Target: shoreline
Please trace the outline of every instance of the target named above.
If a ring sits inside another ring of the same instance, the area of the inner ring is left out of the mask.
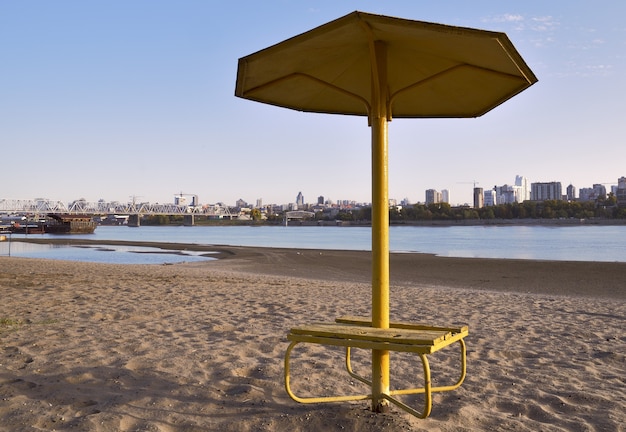
[[[626,262],[557,261],[543,260],[444,257],[421,253],[390,253],[390,285],[406,286],[419,285],[506,292],[626,299]],[[247,273],[347,282],[371,283],[371,251],[305,249],[238,246],[110,240],[65,239],[19,239],[19,241],[42,244],[85,245],[113,245],[142,246],[174,250],[206,251],[214,261],[193,264],[224,269],[231,269]]]
[[[458,219],[404,220],[390,220],[390,226],[439,226],[443,227],[466,226],[564,226],[607,226],[626,225],[626,218],[620,219],[596,218],[580,219],[574,218],[560,219],[525,218],[523,219]],[[338,220],[300,220],[292,219],[289,223],[290,227],[306,226],[339,227],[371,227],[371,221],[367,220],[362,221]],[[195,222],[197,226],[284,226],[284,221],[267,221],[237,220],[212,220]],[[181,224],[163,225],[164,226],[178,226]],[[145,225],[149,226],[161,226],[159,225]]]

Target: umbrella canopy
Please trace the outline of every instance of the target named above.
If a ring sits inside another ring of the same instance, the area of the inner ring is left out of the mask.
[[[375,41],[384,41],[386,52],[387,118],[478,117],[537,82],[536,78],[504,33],[485,31],[362,13],[354,12],[343,17],[248,56],[239,59],[237,82],[235,96],[297,110],[311,112],[362,115],[369,115],[372,109],[373,97],[371,51]]]
[[[372,327],[389,328],[389,271],[388,142],[387,122],[393,118],[478,117],[535,83],[537,79],[517,52],[505,34],[355,12],[324,25],[248,56],[239,59],[235,96],[300,111],[367,116],[372,135]],[[385,412],[388,404],[383,395],[389,395],[389,351],[372,350],[372,409]]]

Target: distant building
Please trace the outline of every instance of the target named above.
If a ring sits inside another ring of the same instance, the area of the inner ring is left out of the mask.
[[[517,175],[515,179],[515,185],[510,185],[506,184],[501,186],[494,186],[495,196],[494,205],[521,203],[531,199],[531,189],[530,184],[527,178],[519,175]]]
[[[296,204],[298,208],[304,207],[304,197],[302,193],[303,192],[299,192],[296,198]]]
[[[606,199],[606,189],[604,185],[600,184],[594,184],[592,188],[581,188],[579,191],[579,201],[595,201],[599,199]]]
[[[428,189],[425,193],[425,203],[426,205],[439,203],[442,199],[441,193],[436,190],[432,189]]]
[[[543,182],[541,183],[531,183],[531,199],[535,201],[558,200],[563,200],[562,190],[562,186],[560,182]]]
[[[520,188],[516,186],[506,185],[499,186],[494,186],[495,196],[495,202],[497,205],[506,204],[511,204],[515,202],[521,202],[518,199]]]
[[[493,188],[489,190],[485,190],[484,193],[484,206],[487,207],[496,205],[496,192]]]
[[[579,191],[579,200],[584,202],[589,201],[595,200],[595,194],[593,188],[580,188]]]
[[[605,185],[600,184],[595,184],[594,183],[593,188],[598,198],[596,199],[606,199],[607,194]]]
[[[323,205],[324,203],[324,196],[319,196],[317,200],[317,204],[319,205]]]
[[[516,202],[523,202],[531,199],[531,188],[530,183],[526,177],[521,176],[517,175],[515,181],[515,187],[519,188],[516,194]]]
[[[571,184],[567,187],[566,191],[567,201],[574,201],[576,198],[576,188]]]
[[[483,188],[478,187],[474,187],[474,208],[480,208],[484,207],[484,193]]]
[[[441,192],[441,198],[442,202],[450,204],[450,197],[449,190],[445,189],[444,188]]]
[[[618,183],[617,187],[616,192],[617,203],[619,207],[626,207],[626,177],[622,177],[618,179]]]

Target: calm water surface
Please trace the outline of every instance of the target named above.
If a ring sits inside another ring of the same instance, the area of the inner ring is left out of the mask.
[[[452,227],[390,227],[390,249],[395,252],[432,253],[440,256],[585,261],[626,262],[626,226],[563,226],[555,227],[533,226],[456,226]],[[270,226],[254,227],[248,226],[226,227],[141,227],[137,228],[100,226],[92,235],[69,235],[65,236],[33,235],[37,238],[84,238],[92,240],[114,240],[221,245],[322,249],[371,250],[371,231],[369,227],[298,227]],[[192,252],[180,254],[153,248],[136,248],[116,246],[96,247],[80,247],[35,245],[19,242],[12,242],[10,255],[17,256],[117,263],[154,263],[191,261],[208,259]],[[8,242],[0,242],[0,255],[8,255]],[[15,240],[25,235],[14,235]]]

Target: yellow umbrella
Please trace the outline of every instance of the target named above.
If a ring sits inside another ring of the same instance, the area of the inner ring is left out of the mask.
[[[388,161],[387,124],[392,118],[463,118],[480,116],[532,85],[538,80],[504,33],[449,26],[357,12],[353,12],[343,17],[250,55],[239,59],[235,96],[300,111],[367,116],[372,133],[372,327],[389,328]],[[372,351],[373,409],[382,410],[387,403],[380,395],[389,393],[389,355],[387,351]]]

